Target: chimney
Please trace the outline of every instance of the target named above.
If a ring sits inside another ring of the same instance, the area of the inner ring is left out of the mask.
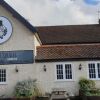
[[[99,22],[98,24],[100,25],[100,24],[100,18],[98,22]]]
[[[98,23],[100,26],[100,10],[98,8]]]

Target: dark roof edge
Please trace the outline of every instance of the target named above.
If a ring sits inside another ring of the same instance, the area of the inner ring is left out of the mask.
[[[41,62],[39,63],[46,62],[58,62],[71,61],[87,61],[100,60],[100,57],[96,57],[98,58],[72,58],[60,59],[38,59],[40,60],[36,59],[35,58],[35,62]]]
[[[25,26],[32,32],[34,33],[37,32],[35,27],[34,27],[23,17],[16,11],[7,3],[3,0],[0,0],[0,5],[1,5],[7,10],[11,13],[12,13],[13,17],[14,17],[18,20]]]
[[[66,25],[62,24],[58,25],[59,24],[55,25],[51,25],[49,26],[50,25],[42,26],[36,26],[37,28],[50,27],[59,27],[63,26],[61,27],[68,26],[86,26],[95,25],[99,26],[99,22],[97,23],[85,24],[66,24],[68,25],[64,24]]]
[[[99,45],[100,42],[73,42],[67,43],[64,42],[60,43],[42,43],[42,45],[61,45],[59,44],[64,45],[77,44],[91,44],[95,43],[93,44],[98,43]]]

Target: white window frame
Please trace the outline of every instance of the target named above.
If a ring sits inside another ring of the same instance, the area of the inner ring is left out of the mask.
[[[55,74],[56,78],[55,81],[73,81],[74,77],[73,79],[74,75],[73,71],[73,67],[72,63],[56,63],[55,66]],[[71,66],[72,75],[72,79],[66,79],[65,69],[65,65],[69,64],[68,65],[70,64]],[[57,79],[57,71],[56,66],[58,65],[63,65],[63,79]]]
[[[98,78],[98,73],[97,64],[99,63],[100,65],[100,62],[89,62],[87,66],[88,72],[88,79],[93,80],[100,80],[100,78]],[[96,78],[90,78],[89,75],[89,64],[95,64],[95,66]]]
[[[7,70],[4,68],[0,68],[0,70],[5,70],[6,72],[6,81],[4,82],[0,82],[0,85],[5,84],[7,84]]]

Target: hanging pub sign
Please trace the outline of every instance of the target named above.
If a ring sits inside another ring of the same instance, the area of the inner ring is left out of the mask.
[[[8,20],[9,19],[3,16],[0,16],[0,44],[1,44],[8,40],[10,37],[12,33],[12,29],[13,31],[12,26],[12,25],[10,21]]]
[[[27,64],[35,62],[32,60],[34,60],[33,57],[33,50],[21,50],[19,51],[0,51],[0,65],[13,64]]]

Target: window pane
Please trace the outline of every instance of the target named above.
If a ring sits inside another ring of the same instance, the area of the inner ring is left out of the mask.
[[[98,63],[97,66],[98,74],[98,78],[100,78],[100,63]]]
[[[92,78],[90,79],[95,78],[96,78],[96,76],[95,65],[96,64],[92,63],[88,65],[89,69],[89,78]]]
[[[0,69],[0,82],[6,82],[6,69]]]
[[[72,79],[72,71],[71,64],[65,64],[65,75],[66,79]]]
[[[63,65],[62,64],[60,65],[56,65],[57,77],[57,79],[63,79]]]

